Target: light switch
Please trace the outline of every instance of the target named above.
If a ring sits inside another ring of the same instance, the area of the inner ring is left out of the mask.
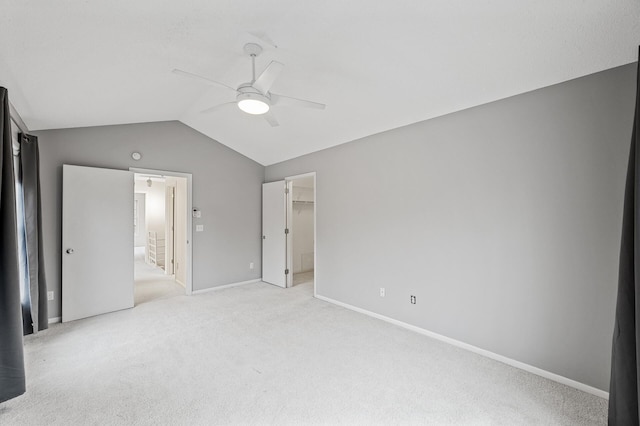
[[[196,232],[203,232],[204,230],[204,225],[196,225]]]

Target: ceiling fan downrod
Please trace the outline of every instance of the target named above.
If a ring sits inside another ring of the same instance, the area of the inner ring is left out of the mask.
[[[253,43],[247,43],[244,47],[244,51],[251,57],[252,63],[252,76],[251,85],[256,81],[255,62],[255,58],[261,54],[263,50],[261,46],[257,44]]]

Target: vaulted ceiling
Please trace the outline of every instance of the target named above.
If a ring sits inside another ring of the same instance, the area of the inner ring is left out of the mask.
[[[274,163],[373,134],[636,61],[640,39],[640,0],[543,0],[516,2],[507,0],[445,1],[407,0],[400,1],[330,0],[313,2],[296,0],[113,0],[105,1],[63,0],[59,1],[3,0],[0,16],[0,84],[8,88],[10,99],[31,130],[171,120],[178,120],[266,166]],[[190,71],[235,87],[251,79],[250,61],[242,49],[246,42],[262,44],[264,51],[256,60],[258,74],[272,59],[286,65],[271,91],[327,104],[326,110],[303,109],[275,105],[272,110],[281,125],[272,128],[262,117],[246,115],[232,104],[211,113],[199,113],[203,109],[235,99],[234,91],[172,74],[174,68]]]

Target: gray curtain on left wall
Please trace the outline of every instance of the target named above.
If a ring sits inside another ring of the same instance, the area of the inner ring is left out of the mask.
[[[43,250],[39,164],[39,150],[37,137],[25,134],[20,134],[20,160],[19,165],[20,169],[17,174],[22,190],[23,203],[24,218],[17,218],[24,220],[24,233],[25,251],[27,262],[27,281],[24,292],[28,294],[27,303],[23,305],[24,334],[30,334],[48,328],[48,305]]]
[[[640,135],[640,67],[637,71],[636,102],[625,189],[619,268],[618,289],[612,348],[608,420],[610,426],[623,426],[640,424],[640,311],[640,152],[637,139]]]
[[[0,86],[0,229],[0,403],[24,393],[26,389],[23,347],[23,328],[20,289],[20,278],[18,258],[16,198],[14,175],[11,127],[8,92],[6,88]]]

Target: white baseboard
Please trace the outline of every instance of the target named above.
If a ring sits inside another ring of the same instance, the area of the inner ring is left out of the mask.
[[[60,323],[61,321],[61,317],[55,317],[53,318],[49,318],[48,320],[48,324]]]
[[[192,292],[192,295],[195,295],[209,292],[240,286],[248,284],[255,283],[262,281],[261,277],[260,279],[255,279],[246,281],[233,283],[225,285],[212,287],[210,288],[200,290],[196,290]]]
[[[401,321],[341,302],[316,294],[316,298],[368,316],[376,318],[432,338],[489,358],[551,380],[574,388],[599,397],[609,399],[609,393],[599,389],[565,377],[521,362],[489,351],[424,329]]]

